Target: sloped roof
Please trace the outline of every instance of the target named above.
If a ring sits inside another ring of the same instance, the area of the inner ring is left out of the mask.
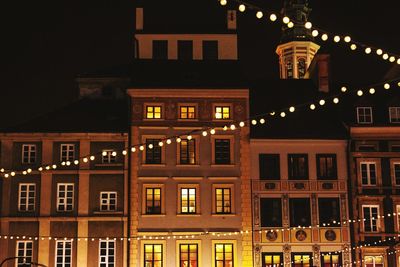
[[[128,118],[129,113],[128,105],[126,100],[105,99],[81,99],[76,102],[49,113],[40,116],[36,118],[21,124],[1,130],[3,132],[27,133],[40,132],[44,132],[48,133],[53,132],[72,132],[76,133],[97,132],[127,132],[129,127]]]

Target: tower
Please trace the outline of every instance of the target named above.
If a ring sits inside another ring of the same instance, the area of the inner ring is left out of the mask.
[[[308,6],[308,0],[285,0],[282,12],[283,15],[289,17],[294,26],[290,28],[285,24],[282,29],[282,33],[281,42],[278,46],[276,52],[279,56],[280,72],[280,79],[301,79],[305,77],[307,70],[311,63],[320,46],[313,42],[313,37],[310,30],[305,28],[305,24],[308,20],[311,10]]]

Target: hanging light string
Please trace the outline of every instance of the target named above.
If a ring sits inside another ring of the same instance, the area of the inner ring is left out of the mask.
[[[300,25],[311,31],[312,36],[315,38],[319,37],[324,43],[330,39],[335,43],[343,42],[349,46],[352,51],[363,50],[365,54],[375,54],[383,60],[392,63],[396,63],[400,65],[400,55],[390,52],[385,51],[381,48],[376,47],[372,46],[353,40],[349,35],[335,34],[321,28],[314,26],[309,20],[303,24],[305,25]],[[294,28],[296,22],[291,20],[286,14],[282,16],[277,12],[272,12],[260,7],[241,0],[233,0],[231,1],[237,4],[237,8],[240,12],[244,12],[247,10],[251,10],[255,12],[256,18],[261,19],[268,16],[268,20],[272,22],[282,21],[288,28]],[[222,6],[226,6],[228,4],[228,0],[218,0]]]
[[[355,94],[360,97],[366,94],[374,95],[377,90],[383,89],[387,91],[395,86],[400,87],[400,77],[383,82],[373,84],[362,89],[349,89],[345,86],[342,86],[339,93],[326,96],[316,100],[306,102],[277,110],[273,110],[268,112],[248,117],[247,119],[239,121],[235,121],[228,125],[216,127],[204,127],[201,129],[197,129],[178,135],[169,136],[161,139],[158,144],[153,144],[141,143],[126,147],[121,151],[115,151],[111,152],[112,157],[121,154],[126,157],[129,151],[132,153],[144,151],[146,148],[153,149],[155,145],[161,147],[165,145],[169,145],[173,142],[180,143],[184,139],[191,140],[194,134],[199,134],[206,138],[209,134],[213,135],[218,131],[233,131],[250,124],[254,126],[258,124],[261,125],[265,125],[270,118],[284,118],[290,114],[305,108],[313,111],[320,107],[324,106],[328,101],[337,104],[340,102],[341,97],[348,95]],[[65,166],[78,165],[82,163],[87,163],[94,160],[99,156],[106,156],[107,152],[103,151],[98,153],[87,155],[71,161],[62,161],[60,164],[54,163],[45,164],[38,167],[36,171],[40,172],[54,170],[61,166]],[[6,178],[12,177],[18,174],[26,175],[30,174],[34,171],[31,167],[24,170],[7,170],[4,168],[0,168],[0,174]],[[221,120],[220,125],[223,125]]]

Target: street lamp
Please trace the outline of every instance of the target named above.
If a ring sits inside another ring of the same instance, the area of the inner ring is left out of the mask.
[[[23,257],[13,256],[15,257],[10,257],[6,258],[0,263],[0,267],[4,266],[2,265],[4,264],[8,261],[23,258],[21,259],[25,259],[28,257]],[[31,263],[26,263],[23,265],[32,266],[36,266],[47,267],[46,265],[34,262],[29,262]]]

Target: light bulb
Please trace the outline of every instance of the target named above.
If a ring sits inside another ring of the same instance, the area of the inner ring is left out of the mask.
[[[287,24],[288,28],[293,28],[294,27],[294,23],[292,22],[290,22]]]
[[[311,110],[315,110],[316,107],[315,104],[311,104],[310,107]]]
[[[56,169],[57,167],[56,163],[55,165],[54,163],[52,166],[53,169]]]
[[[203,131],[202,134],[204,137],[208,135],[207,131]]]
[[[377,55],[382,55],[383,54],[383,50],[381,49],[377,49],[376,52]]]
[[[281,112],[280,115],[282,118],[286,116],[286,113],[285,112]]]
[[[84,159],[83,157],[83,162],[87,163],[88,161],[89,160],[85,157]]]
[[[306,22],[305,25],[306,30],[307,29],[311,29],[312,27],[312,23],[310,22]]]
[[[243,121],[239,123],[239,125],[240,127],[244,127],[245,125],[245,123]]]
[[[28,173],[31,173],[32,171],[31,167],[30,169],[29,167],[27,170]]]
[[[382,58],[385,60],[389,59],[389,55],[386,53],[384,54],[383,54]]]
[[[277,20],[277,16],[275,14],[271,14],[269,18],[269,19],[273,22]]]
[[[227,0],[221,0],[220,3],[223,7],[224,6],[227,4]]]
[[[390,89],[390,84],[389,83],[385,83],[384,85],[384,89],[386,89],[386,90]]]
[[[79,164],[79,160],[74,160],[74,164],[77,165]]]
[[[260,124],[264,124],[265,123],[265,119],[263,118],[260,119]]]
[[[349,36],[345,36],[344,39],[345,42],[348,43],[351,41],[351,37]]]
[[[136,148],[134,147],[133,147],[131,148],[131,152],[134,152],[132,153],[136,152]]]
[[[123,155],[127,155],[127,151],[125,150],[123,150],[122,153]]]
[[[319,34],[318,30],[313,30],[312,32],[312,36],[315,37],[317,37]]]
[[[321,37],[321,38],[323,41],[327,41],[328,39],[328,35],[327,34],[323,34]]]
[[[291,112],[294,112],[295,110],[295,106],[294,108],[293,106],[289,108],[290,113]]]
[[[164,144],[161,140],[158,144],[161,148]]]
[[[355,44],[351,44],[351,46],[350,47],[352,51],[353,49],[353,51],[357,49],[357,45]]]
[[[214,135],[216,131],[214,130],[216,129],[211,129],[210,132],[213,136]]]
[[[335,97],[333,100],[333,103],[338,104],[339,102],[339,98]]]
[[[343,86],[342,88],[341,86],[341,91],[344,92],[348,91],[347,90],[347,88]]]
[[[389,58],[389,61],[393,63],[396,59],[394,58],[396,57],[392,56]]]
[[[370,88],[369,91],[370,94],[374,94],[376,92],[374,88]]]
[[[363,95],[363,91],[362,90],[358,90],[357,93],[358,96],[362,96]]]
[[[171,142],[171,139],[167,139],[166,142],[167,144],[171,144],[172,140]]]
[[[399,64],[400,66],[400,58],[398,59],[397,60],[397,64]]]
[[[290,21],[290,20],[286,15],[285,18],[284,16],[282,20],[284,24],[288,24]]]
[[[102,156],[107,156],[107,152],[105,151],[103,151],[102,154]]]
[[[322,107],[325,103],[325,100],[321,99],[319,102],[319,103]]]
[[[70,166],[71,164],[70,160],[69,162],[68,160],[66,163],[67,166]]]
[[[334,36],[334,42],[337,42],[335,43],[340,42],[341,39],[340,36]]]
[[[365,50],[366,55],[367,54],[370,54],[372,50],[370,49],[372,48],[367,47]]]
[[[139,145],[139,150],[142,151],[144,150],[144,146],[142,144],[140,147]]]
[[[190,136],[189,134],[187,137],[188,140],[191,140],[192,138],[191,134]]]
[[[153,144],[149,144],[148,147],[150,149],[154,148],[153,147]]]
[[[236,128],[237,127],[233,124],[229,126],[231,127],[230,128],[231,130],[235,130]]]
[[[181,138],[179,136],[177,139],[176,137],[176,142],[179,143],[181,142]]]
[[[10,176],[15,176],[17,174],[14,172],[9,173],[12,175]]]
[[[260,11],[259,10],[256,14],[256,16],[259,20],[260,19],[263,17],[263,13]]]
[[[244,12],[246,10],[246,6],[243,4],[239,5],[239,8],[238,8],[240,12]]]
[[[116,150],[115,152],[114,150],[111,155],[115,157],[117,154]]]
[[[92,161],[96,158],[94,156],[90,156],[90,160]]]
[[[229,128],[225,125],[224,127],[223,127],[224,132],[225,131]]]
[[[23,175],[26,175],[28,173],[25,171],[23,171]]]
[[[252,125],[256,125],[257,123],[257,121],[255,120],[253,120],[251,121]]]

